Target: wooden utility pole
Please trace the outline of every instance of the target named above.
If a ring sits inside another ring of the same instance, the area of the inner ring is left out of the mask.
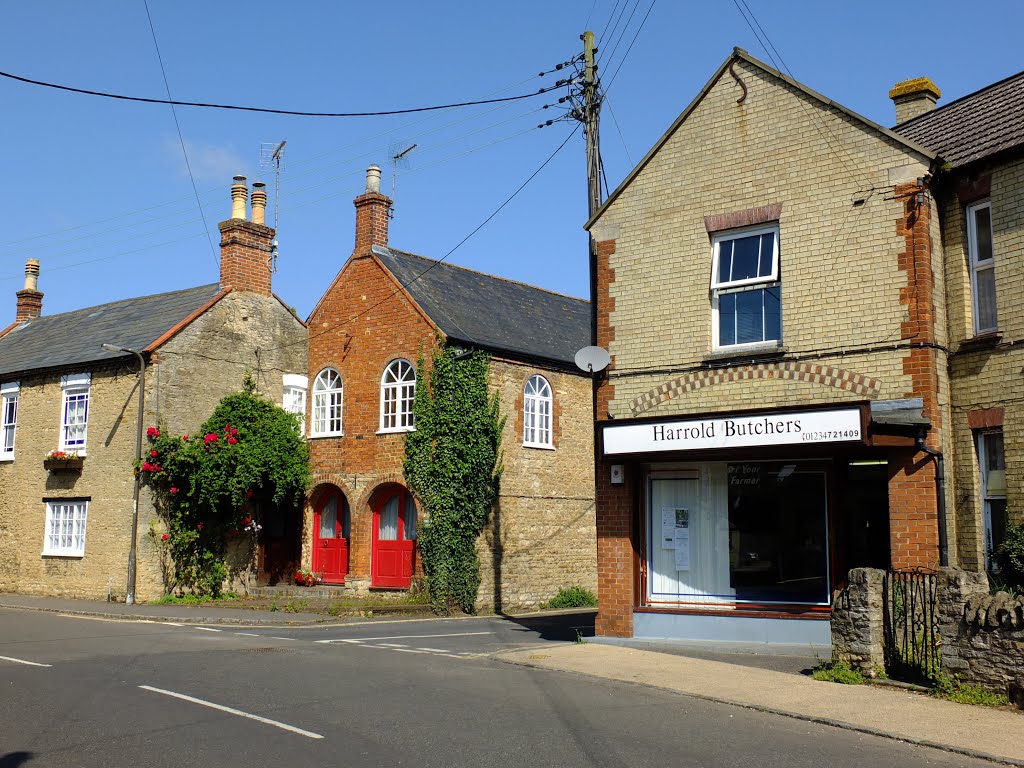
[[[599,82],[595,60],[596,51],[594,33],[587,30],[580,38],[584,43],[584,60],[583,109],[582,120],[585,132],[588,193],[588,219],[593,217],[602,204],[600,177],[599,123],[600,100],[598,89]],[[596,310],[597,274],[596,245],[592,236],[589,241],[590,273],[591,327],[591,345],[597,345],[597,315]]]

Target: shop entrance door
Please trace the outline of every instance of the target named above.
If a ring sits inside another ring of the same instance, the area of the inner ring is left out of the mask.
[[[377,587],[410,588],[414,567],[416,528],[416,508],[412,495],[403,489],[399,489],[383,496],[374,507],[372,526],[371,585]]]

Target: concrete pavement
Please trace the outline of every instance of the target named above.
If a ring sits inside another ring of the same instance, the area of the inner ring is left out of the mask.
[[[1024,767],[1024,713],[1016,710],[1001,710],[957,704],[898,688],[877,686],[848,686],[816,681],[804,675],[742,663],[732,663],[590,641],[583,643],[545,643],[529,649],[498,651],[492,658],[508,663],[644,685],[702,699],[724,703],[933,747],[970,756]],[[341,623],[335,616],[232,609],[221,606],[164,604],[127,606],[123,604],[8,594],[0,594],[0,607],[15,608],[111,618],[201,624],[230,624],[240,626],[308,626],[327,622]]]

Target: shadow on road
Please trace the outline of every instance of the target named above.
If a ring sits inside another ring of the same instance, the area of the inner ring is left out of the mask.
[[[0,755],[0,768],[17,768],[28,762],[33,756],[31,752],[21,751],[9,753],[5,755]]]
[[[555,641],[576,641],[582,638],[594,637],[595,632],[594,628],[596,609],[587,609],[576,612],[547,615],[536,615],[525,617],[519,617],[501,614],[503,618],[521,627],[525,630],[537,633],[542,640]]]

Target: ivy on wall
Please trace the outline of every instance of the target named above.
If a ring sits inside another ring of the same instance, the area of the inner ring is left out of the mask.
[[[196,435],[167,435],[154,426],[147,431],[151,448],[138,468],[144,483],[151,487],[157,511],[164,519],[169,531],[161,536],[174,565],[174,579],[178,589],[201,595],[218,595],[228,574],[225,558],[227,534],[246,535],[254,547],[259,528],[256,500],[278,506],[300,508],[310,481],[307,447],[299,432],[297,417],[253,393],[251,385],[244,391],[224,397]]]
[[[417,498],[426,514],[418,538],[430,601],[435,612],[446,614],[456,609],[473,613],[480,581],[480,564],[475,547],[496,498],[501,471],[499,463],[500,438],[504,423],[499,411],[498,394],[488,394],[489,355],[480,351],[466,352],[439,342],[432,355],[428,371],[422,354],[417,365],[417,386],[414,407],[416,429],[406,435],[404,471],[408,487]]]

